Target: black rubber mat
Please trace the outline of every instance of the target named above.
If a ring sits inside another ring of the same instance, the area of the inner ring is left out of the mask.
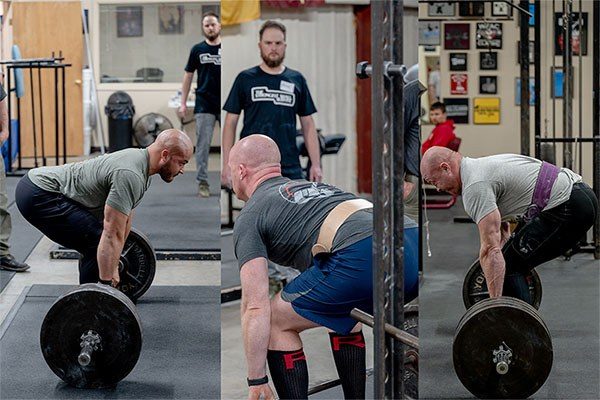
[[[569,261],[559,258],[536,268],[542,280],[543,292],[540,314],[547,325],[552,337],[554,352],[554,360],[552,370],[546,382],[533,397],[540,399],[600,399],[599,377],[600,371],[599,293],[600,284],[598,262],[591,254],[577,254]],[[458,224],[452,222],[452,217],[465,212],[459,203],[450,210],[429,210],[432,258],[424,257],[424,283],[420,290],[420,398],[474,398],[460,383],[454,371],[452,359],[452,344],[456,326],[465,311],[461,295],[463,279],[470,264],[478,257],[479,238],[476,224]]]
[[[211,189],[211,198],[201,198],[197,197],[196,171],[189,171],[175,178],[173,182],[167,183],[161,180],[159,176],[154,176],[151,186],[135,211],[133,225],[146,234],[156,249],[181,250],[220,250],[220,175],[216,172],[209,173],[209,181]]]
[[[5,399],[171,399],[216,399],[220,397],[220,322],[219,287],[195,286],[154,286],[138,301],[137,308],[142,322],[144,339],[140,359],[131,373],[113,389],[101,390],[75,389],[65,384],[49,369],[42,356],[39,343],[40,327],[45,314],[58,296],[69,290],[69,286],[49,285],[34,285],[24,297],[21,305],[17,304],[0,330],[0,398]]]

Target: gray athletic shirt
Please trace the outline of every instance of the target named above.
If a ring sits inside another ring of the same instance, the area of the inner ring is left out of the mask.
[[[28,175],[30,180],[37,186],[47,191],[61,193],[67,197],[81,204],[98,217],[102,218],[104,206],[108,205],[124,214],[128,215],[137,205],[150,185],[149,170],[149,155],[147,149],[127,149],[80,162],[66,164],[59,166],[37,168],[29,171]]]
[[[501,215],[503,221],[511,220],[524,214],[531,203],[536,182],[542,162],[534,158],[513,154],[501,154],[492,156],[477,158],[462,157],[461,166],[462,194],[465,211],[476,223],[497,208]],[[544,210],[551,209],[561,204],[569,199],[573,184],[582,181],[582,177],[567,168],[562,168],[552,188],[550,200]]]
[[[235,223],[233,236],[236,256],[240,267],[250,260],[260,257],[266,258],[278,264],[295,268],[303,272],[308,268],[312,260],[311,249],[317,239],[320,227],[328,214],[336,205],[344,201],[357,198],[354,194],[348,193],[331,185],[300,180],[292,180],[282,177],[275,177],[261,183],[243,208]],[[372,235],[373,230],[372,209],[357,211],[350,216],[338,230],[333,241],[332,252],[338,251]]]

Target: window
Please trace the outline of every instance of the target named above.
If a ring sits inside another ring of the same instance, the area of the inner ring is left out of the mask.
[[[99,5],[100,61],[101,82],[167,82],[176,83],[181,82],[188,56],[193,45],[204,40],[201,21],[203,13],[210,11],[219,13],[218,3],[141,3],[133,2],[120,4],[103,4]]]

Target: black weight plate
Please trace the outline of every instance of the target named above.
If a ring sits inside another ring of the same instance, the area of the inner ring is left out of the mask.
[[[121,255],[119,267],[120,283],[118,287],[121,291],[134,301],[141,297],[150,287],[155,275],[156,265],[156,256],[153,248],[148,239],[140,232],[132,228],[126,241]]]
[[[124,294],[109,286],[97,284],[84,284],[59,298],[51,307],[43,321],[40,336],[40,342],[43,355],[48,365],[55,374],[70,385],[80,388],[101,388],[112,387],[129,374],[136,364],[140,354],[142,343],[142,331],[141,324],[134,305]],[[78,357],[81,351],[81,335],[91,330],[97,332],[101,338],[101,349],[92,353],[90,364],[84,367],[79,364]]]
[[[455,334],[453,346],[453,360],[456,374],[465,387],[478,398],[515,399],[526,398],[532,395],[544,384],[551,370],[553,357],[551,337],[545,324],[532,306],[518,299],[506,297],[481,300],[468,310],[459,323]],[[511,350],[511,355],[507,373],[498,374],[493,351],[500,350],[502,346]]]
[[[479,260],[476,260],[471,266],[465,277],[463,284],[463,302],[466,308],[468,309],[481,300],[489,298],[489,294],[483,272]],[[542,290],[541,279],[535,270],[531,270],[525,277],[529,287],[533,307],[539,309],[542,297]]]

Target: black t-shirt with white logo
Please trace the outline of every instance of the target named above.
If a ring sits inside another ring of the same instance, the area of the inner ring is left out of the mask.
[[[208,113],[218,115],[220,114],[220,92],[221,70],[221,45],[210,45],[204,41],[193,46],[185,69],[186,72],[198,72],[195,107],[193,113]]]
[[[276,142],[281,153],[283,168],[300,166],[299,155],[296,143],[296,115],[307,116],[317,112],[311,96],[305,78],[299,72],[286,67],[282,74],[273,75],[265,72],[257,66],[243,71],[237,76],[224,106],[224,110],[238,115],[244,110],[244,125],[241,134],[242,138],[252,134],[260,133],[268,136]]]

